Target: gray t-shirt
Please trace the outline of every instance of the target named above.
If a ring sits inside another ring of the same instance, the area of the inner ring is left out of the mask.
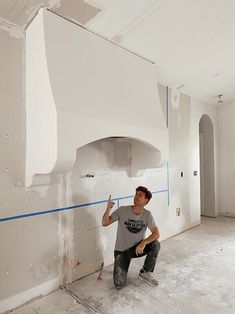
[[[122,252],[128,249],[138,243],[144,238],[147,227],[151,229],[157,226],[152,215],[150,211],[144,209],[142,214],[137,215],[132,212],[132,206],[121,206],[111,214],[112,221],[118,221],[117,237],[116,238],[115,250],[122,251]]]

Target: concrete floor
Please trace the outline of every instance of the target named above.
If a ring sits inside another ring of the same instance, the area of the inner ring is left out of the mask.
[[[112,265],[103,269],[102,280],[97,280],[98,272],[76,282],[68,287],[71,291],[95,309],[87,309],[84,304],[77,303],[73,297],[61,290],[40,299],[22,308],[11,312],[15,314],[65,314],[77,313],[82,314],[95,313],[112,314],[116,313],[155,314],[177,313],[188,314],[204,313],[223,314],[235,314],[235,218],[220,217],[216,218],[203,218],[201,225],[161,243],[161,249],[155,274],[159,281],[159,285],[156,289],[137,279],[138,273],[144,258],[133,260],[130,267],[127,285],[123,290],[117,290],[113,287],[112,276]]]

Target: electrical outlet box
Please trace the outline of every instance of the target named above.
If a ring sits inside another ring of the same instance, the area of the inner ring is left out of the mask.
[[[180,216],[180,208],[176,208],[176,215],[179,216]]]

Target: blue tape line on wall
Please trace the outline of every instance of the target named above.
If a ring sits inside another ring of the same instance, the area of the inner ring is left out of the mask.
[[[98,201],[92,202],[87,203],[79,204],[71,206],[59,208],[48,210],[31,213],[14,216],[4,217],[5,218],[0,218],[0,222],[1,222],[20,219],[34,216],[43,215],[57,212],[71,210],[77,208],[90,206],[98,204],[107,203],[107,200],[102,200]],[[118,201],[118,205],[119,203],[119,201],[125,199],[132,198],[135,196],[133,195],[129,195],[131,196],[127,196],[115,198],[111,199],[114,201]],[[155,194],[167,192],[169,191],[166,189],[163,190],[161,190],[152,192],[152,194]]]

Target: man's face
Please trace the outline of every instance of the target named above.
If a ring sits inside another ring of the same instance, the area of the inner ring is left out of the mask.
[[[148,199],[146,198],[145,197],[145,193],[142,191],[137,191],[134,198],[134,205],[139,206],[143,206],[143,207],[148,203]]]

